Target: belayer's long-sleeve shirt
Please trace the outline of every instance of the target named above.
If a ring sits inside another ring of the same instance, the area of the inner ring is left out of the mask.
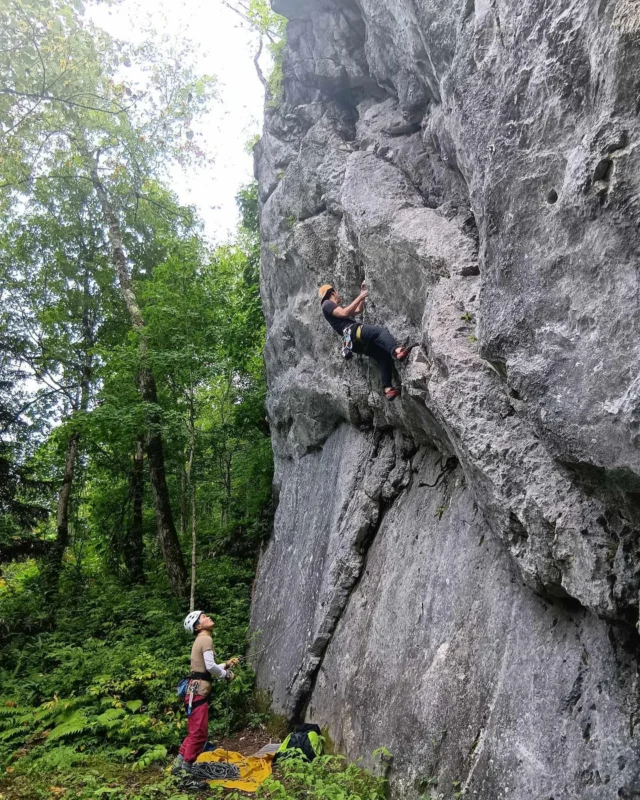
[[[215,661],[215,654],[211,635],[206,631],[201,631],[196,637],[193,644],[191,654],[191,672],[209,672],[212,676],[220,679],[227,677],[227,671]],[[199,680],[196,694],[207,697],[211,690],[211,683],[203,680]]]

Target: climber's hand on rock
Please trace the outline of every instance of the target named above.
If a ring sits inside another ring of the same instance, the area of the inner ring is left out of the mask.
[[[363,300],[367,298],[368,296],[368,290],[365,289],[360,293],[359,298],[361,300]]]

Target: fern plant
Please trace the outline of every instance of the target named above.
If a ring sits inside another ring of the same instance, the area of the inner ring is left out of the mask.
[[[139,760],[131,767],[135,770],[140,770],[145,769],[150,766],[153,762],[162,761],[167,757],[167,748],[163,745],[154,745],[153,747],[149,748]]]
[[[272,775],[261,785],[256,793],[256,797],[262,800],[297,800],[302,797],[308,800],[385,800],[388,788],[386,779],[374,776],[364,770],[356,763],[348,763],[344,757],[331,755],[317,757],[311,764],[302,758],[293,757],[281,762],[277,775]]]

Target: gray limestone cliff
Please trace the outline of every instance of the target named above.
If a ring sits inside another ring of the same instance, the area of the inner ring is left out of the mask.
[[[277,508],[273,534],[259,565],[253,604],[254,660],[260,686],[270,691],[275,711],[320,723],[345,755],[367,757],[380,745],[394,752],[391,785],[396,797],[453,797],[456,792],[483,800],[608,800],[640,797],[640,715],[638,609],[640,583],[640,2],[634,0],[273,0],[273,8],[288,18],[283,100],[268,110],[255,161],[261,202],[262,292],[267,324],[268,412],[273,434]],[[331,281],[351,300],[365,279],[370,292],[366,321],[386,325],[400,341],[419,341],[408,363],[398,368],[404,395],[391,404],[382,398],[377,367],[365,359],[341,360],[340,341],[321,316],[316,288]]]

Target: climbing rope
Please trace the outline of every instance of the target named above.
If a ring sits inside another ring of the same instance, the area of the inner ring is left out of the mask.
[[[238,780],[240,776],[239,768],[235,765],[223,762],[195,762],[189,771],[189,777],[202,781],[221,780]]]
[[[266,645],[258,650],[251,653],[251,658],[254,659],[266,652],[285,636],[290,629],[295,625],[301,616],[304,609],[301,607],[297,614],[286,628]],[[378,424],[374,414],[374,426],[370,451],[367,457],[366,461],[370,460],[372,454],[376,444],[377,430]],[[367,358],[367,381],[369,394],[372,390],[370,376],[371,359]],[[362,312],[362,325],[366,324],[366,302]],[[247,662],[249,659],[249,655],[238,657],[237,662]],[[227,712],[228,710],[228,691],[227,689]],[[364,288],[364,281],[362,284]]]
[[[240,771],[236,765],[228,762],[220,761],[198,761],[192,766],[191,773],[194,778],[199,778],[204,781],[237,781],[240,777]]]
[[[225,713],[226,720],[225,743],[228,739],[230,734],[230,685],[227,686],[226,694]],[[225,746],[225,753],[226,763],[229,767],[229,751]]]
[[[368,394],[371,394],[372,390],[371,382],[370,378],[371,360],[370,358],[367,358],[367,376]],[[367,307],[366,300],[363,307],[362,316],[362,323],[363,327],[366,323],[366,311]],[[366,283],[363,281],[361,285],[363,289]],[[359,354],[361,358],[364,354]]]
[[[285,635],[298,620],[304,609],[301,609],[291,623],[285,628],[283,632],[276,637],[267,645],[259,650],[252,653],[250,657],[254,658],[260,655],[268,650],[277,642],[285,636]],[[249,656],[241,656],[237,659],[240,661],[248,661]]]

